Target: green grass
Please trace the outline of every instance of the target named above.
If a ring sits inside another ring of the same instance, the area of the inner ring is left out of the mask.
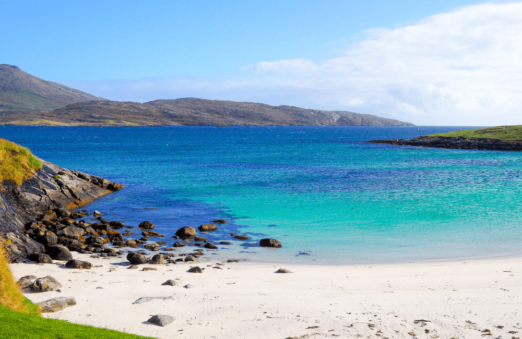
[[[66,321],[43,318],[35,314],[22,313],[13,311],[6,307],[0,305],[0,332],[1,338],[26,339],[34,338],[45,339],[55,338],[64,339],[90,339],[94,338],[98,339],[107,338],[121,339],[142,338],[151,338],[105,329],[70,323]]]
[[[0,184],[5,180],[10,181],[14,181],[17,185],[21,185],[23,181],[28,179],[38,170],[42,168],[42,164],[34,157],[28,149],[6,140],[0,138]]]
[[[481,129],[469,130],[464,130],[438,134],[427,135],[426,137],[432,138],[439,137],[463,137],[467,139],[490,139],[499,140],[505,142],[522,142],[522,125],[513,125],[511,126],[500,126]]]
[[[45,110],[43,111],[52,110],[58,108],[64,107],[64,105],[57,104],[54,102],[48,99],[32,93],[26,90],[17,91],[9,90],[4,91],[0,92],[0,103],[7,106],[7,108],[3,108],[3,110],[12,110],[16,111],[21,110],[21,111],[30,110]]]

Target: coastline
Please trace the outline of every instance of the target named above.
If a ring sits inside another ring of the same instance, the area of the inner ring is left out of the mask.
[[[161,338],[302,338],[323,337],[452,338],[481,338],[486,335],[518,338],[522,332],[522,324],[519,319],[518,308],[522,301],[522,258],[433,263],[332,266],[322,265],[274,264],[248,262],[216,264],[217,260],[201,261],[194,263],[159,265],[139,265],[139,269],[128,269],[126,257],[92,258],[88,255],[74,252],[74,258],[91,262],[94,268],[88,270],[66,269],[54,264],[10,264],[15,279],[31,274],[40,277],[51,275],[63,285],[62,292],[28,293],[26,297],[36,302],[59,296],[74,296],[78,305],[58,312],[43,315],[52,318]],[[154,314],[172,315],[176,321],[165,327],[159,327],[146,322]],[[186,272],[192,265],[206,268],[202,274]],[[163,297],[141,304],[132,304],[141,297]],[[161,286],[168,279],[177,280],[177,286]],[[280,267],[294,272],[289,274],[274,274]],[[158,271],[141,271],[142,267],[153,267]],[[183,288],[190,283],[194,288]]]

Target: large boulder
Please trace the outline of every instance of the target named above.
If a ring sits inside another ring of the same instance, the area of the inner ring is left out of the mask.
[[[143,264],[147,263],[147,259],[144,255],[134,252],[132,252],[127,255],[127,259],[131,264],[136,265]]]
[[[196,236],[196,231],[194,227],[189,226],[185,226],[177,230],[175,234],[180,237],[192,237]]]
[[[32,275],[28,275],[21,278],[17,281],[17,283],[21,290],[24,290],[30,288],[34,283],[34,282],[37,278],[37,277]]]
[[[57,244],[58,240],[58,238],[56,234],[50,231],[39,231],[34,238],[39,242],[47,246]]]
[[[216,249],[219,248],[215,245],[211,243],[206,243],[204,246],[205,248],[210,249]]]
[[[72,260],[73,258],[71,253],[67,247],[60,245],[52,245],[47,247],[45,252],[54,260],[60,260],[65,261]]]
[[[191,268],[186,272],[193,273],[203,273],[203,270],[198,266],[196,266]]]
[[[163,255],[161,254],[157,254],[152,257],[150,264],[164,264],[164,259],[165,259]]]
[[[34,253],[29,256],[29,259],[38,263],[46,263],[51,264],[53,263],[52,259],[49,255],[42,253]]]
[[[118,221],[111,221],[110,223],[109,221],[109,226],[115,229],[119,229],[127,226],[122,222]]]
[[[207,232],[214,231],[218,229],[218,226],[214,224],[204,224],[198,227],[199,231],[203,232]]]
[[[50,276],[46,276],[46,277],[36,279],[34,282],[30,287],[31,291],[37,293],[51,291],[55,291],[62,287],[62,285],[54,278]]]
[[[54,298],[35,304],[39,306],[41,314],[42,313],[51,313],[59,311],[64,309],[68,307],[76,305],[76,302],[74,297],[57,297],[59,298]]]
[[[66,264],[66,268],[77,269],[90,269],[94,266],[92,264],[86,261],[74,260],[69,260]]]
[[[71,226],[69,226],[64,228],[57,232],[57,236],[62,236],[73,239],[77,239],[81,238],[85,234],[85,230],[81,227]]]
[[[278,240],[274,239],[265,238],[260,240],[260,246],[263,247],[279,248],[283,246],[282,245]]]
[[[155,228],[155,226],[152,222],[148,221],[144,221],[140,223],[139,226],[140,229],[150,230]]]
[[[58,218],[68,218],[70,216],[70,212],[67,209],[63,208],[58,208],[54,209],[54,211],[56,214]]]
[[[87,243],[93,246],[100,247],[98,246],[102,246],[108,242],[108,239],[102,237],[96,236],[92,236],[87,239]]]

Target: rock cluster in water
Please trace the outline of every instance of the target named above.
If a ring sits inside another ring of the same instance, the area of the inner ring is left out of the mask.
[[[401,139],[377,140],[367,141],[370,143],[382,143],[396,145],[418,146],[425,147],[444,148],[451,149],[490,150],[513,151],[522,151],[522,143],[516,142],[505,142],[493,139],[467,139],[463,137],[434,137],[422,136],[411,139]]]

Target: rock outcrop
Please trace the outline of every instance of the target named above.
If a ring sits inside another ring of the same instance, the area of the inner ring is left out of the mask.
[[[79,218],[78,212],[71,214],[69,211],[80,207],[98,198],[122,188],[123,186],[99,177],[90,175],[77,171],[66,169],[40,159],[43,168],[37,172],[30,179],[23,181],[20,186],[10,181],[1,182],[0,197],[0,237],[4,239],[6,244],[6,257],[11,262],[24,262],[30,255],[47,252],[54,260],[68,260],[72,259],[60,252],[55,255],[46,251],[46,246],[52,246],[61,243],[65,246],[81,244],[80,238],[87,232],[86,228],[80,227],[74,217]]]
[[[460,149],[483,150],[517,151],[522,151],[522,143],[518,142],[505,142],[494,139],[485,139],[471,138],[467,139],[463,137],[434,137],[423,136],[411,139],[401,139],[377,140],[367,141],[370,143],[381,143],[395,145],[417,146],[424,147],[442,148],[449,149]]]

